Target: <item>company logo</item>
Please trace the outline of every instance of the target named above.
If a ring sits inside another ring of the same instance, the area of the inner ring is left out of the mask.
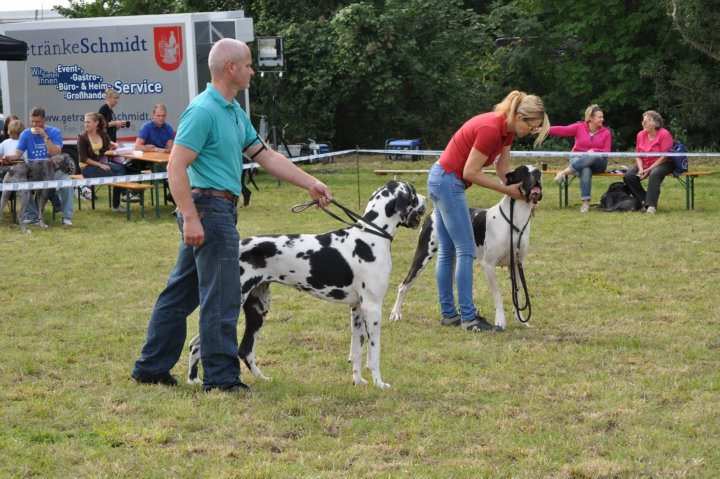
[[[173,71],[181,66],[183,58],[182,53],[183,51],[181,26],[166,26],[164,27],[153,27],[154,37],[154,48],[156,61],[159,67],[167,71]]]

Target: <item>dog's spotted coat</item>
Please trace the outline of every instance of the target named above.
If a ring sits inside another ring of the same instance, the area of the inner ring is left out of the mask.
[[[509,219],[511,198],[505,195],[500,202],[489,209],[470,208],[470,213],[476,245],[476,257],[483,268],[493,296],[495,311],[495,325],[505,329],[506,323],[502,297],[497,281],[496,268],[503,266],[510,267],[510,226],[507,219],[502,215],[501,209]],[[528,252],[530,235],[530,220],[536,204],[542,197],[542,174],[534,165],[526,165],[517,168],[506,176],[507,184],[522,183],[522,190],[525,196],[525,201],[515,201],[513,220],[518,229],[528,224],[517,248],[519,263],[523,263]],[[395,321],[401,319],[404,300],[413,282],[437,253],[438,247],[436,227],[433,215],[429,215],[424,222],[410,270],[404,281],[400,284],[396,301],[391,311],[390,318]],[[514,233],[514,242],[518,241],[519,235]],[[520,295],[521,291],[516,291],[512,294]]]
[[[392,264],[391,241],[362,228],[351,227],[321,234],[299,234],[249,237],[241,241],[240,250],[241,280],[242,284],[241,298],[246,326],[239,348],[238,354],[255,376],[267,379],[256,365],[254,349],[258,333],[268,312],[270,301],[269,284],[275,282],[294,287],[326,301],[350,305],[352,330],[349,361],[352,365],[352,380],[355,385],[368,383],[361,374],[362,346],[368,342],[366,367],[370,370],[374,384],[381,388],[390,388],[389,384],[383,382],[380,373],[380,330],[383,300],[387,290]],[[369,201],[363,216],[393,237],[399,226],[417,228],[426,209],[426,200],[410,183],[393,181],[375,191]],[[198,363],[200,359],[199,336],[190,341],[191,355],[188,376],[188,382],[198,382]]]

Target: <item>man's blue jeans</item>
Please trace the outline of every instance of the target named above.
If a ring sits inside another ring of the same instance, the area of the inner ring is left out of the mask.
[[[592,176],[595,173],[601,173],[606,171],[608,161],[607,157],[591,156],[583,155],[571,157],[570,162],[570,167],[573,171],[575,175],[579,177],[580,183],[581,200],[591,200]]]
[[[435,205],[434,218],[437,227],[439,246],[436,270],[436,279],[442,316],[449,318],[457,315],[455,304],[453,286],[453,268],[455,271],[455,280],[458,292],[458,304],[462,321],[472,321],[477,313],[472,297],[473,281],[473,263],[476,248],[466,195],[464,182],[452,173],[446,173],[439,164],[435,163],[430,170],[428,180],[428,193]]]
[[[178,361],[185,343],[187,317],[200,305],[199,331],[201,342],[201,358],[204,371],[204,387],[228,387],[239,383],[240,367],[238,356],[237,325],[240,309],[240,297],[239,234],[236,227],[237,213],[235,205],[224,198],[193,193],[193,198],[204,229],[205,239],[202,247],[194,247],[184,244],[182,234],[177,261],[166,286],[158,298],[148,327],[146,342],[132,372],[133,377],[154,377],[170,371]],[[178,213],[178,224],[182,233],[183,217]]]

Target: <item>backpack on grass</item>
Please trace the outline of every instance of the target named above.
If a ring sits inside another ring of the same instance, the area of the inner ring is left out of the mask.
[[[641,202],[630,194],[630,191],[623,182],[615,182],[610,184],[607,191],[601,196],[600,203],[596,208],[603,211],[639,211],[641,208]]]

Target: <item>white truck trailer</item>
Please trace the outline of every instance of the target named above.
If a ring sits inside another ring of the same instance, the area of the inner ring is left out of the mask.
[[[167,122],[176,130],[179,117],[192,98],[204,90],[209,78],[207,62],[209,50],[220,38],[233,38],[246,42],[254,41],[252,18],[245,18],[243,11],[53,20],[0,24],[0,34],[27,42],[27,61],[0,61],[0,76],[4,114],[16,114],[27,123],[29,109],[36,105],[45,109],[48,124],[61,128],[65,145],[73,145],[83,128],[83,117],[86,112],[97,112],[104,102],[104,92],[109,86],[120,92],[120,102],[114,109],[117,119],[129,121],[131,127],[117,130],[118,142],[133,142],[140,127],[150,119],[152,105],[163,102],[167,108]],[[249,114],[249,97],[247,91],[239,93],[238,100]]]

